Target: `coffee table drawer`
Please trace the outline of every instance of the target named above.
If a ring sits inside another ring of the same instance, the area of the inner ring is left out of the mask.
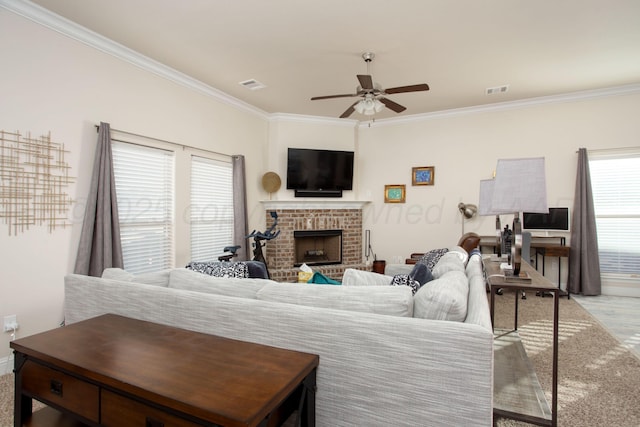
[[[103,389],[101,398],[102,404],[102,420],[101,425],[107,427],[126,427],[130,426],[163,427],[196,427],[201,425],[180,418],[163,411]]]
[[[95,422],[99,422],[99,387],[32,361],[26,361],[22,369],[22,384],[23,390],[39,400],[60,406],[89,420]]]

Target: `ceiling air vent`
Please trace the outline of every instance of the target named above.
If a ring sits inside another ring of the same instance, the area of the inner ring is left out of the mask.
[[[508,91],[509,87],[509,85],[501,85],[503,86],[499,86],[488,88],[486,90],[486,95],[490,95],[500,93],[504,93]]]
[[[266,87],[264,84],[254,79],[250,79],[245,81],[239,82],[239,84],[250,90],[258,90]]]

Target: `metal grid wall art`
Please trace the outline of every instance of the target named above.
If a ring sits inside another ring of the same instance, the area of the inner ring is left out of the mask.
[[[30,132],[24,136],[17,132],[0,131],[0,217],[8,227],[9,236],[28,230],[31,225],[47,225],[50,233],[57,228],[70,225],[67,219],[68,210],[73,201],[66,192],[68,185],[75,179],[69,176],[70,167],[66,162],[64,144],[52,142],[50,134],[32,139]]]

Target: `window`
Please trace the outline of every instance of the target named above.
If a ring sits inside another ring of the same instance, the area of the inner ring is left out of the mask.
[[[232,168],[230,163],[195,156],[191,157],[191,207],[190,211],[191,229],[191,260],[196,261],[205,261],[216,260],[223,252],[223,248],[233,244],[233,237],[234,219],[232,189]]]
[[[173,217],[174,195],[173,189],[174,175],[174,154],[169,151],[117,141],[112,141],[112,149],[124,263],[125,270],[134,273],[139,273],[161,270],[173,266]]]
[[[232,244],[234,224],[233,210],[232,167],[230,156],[195,149],[168,142],[112,130],[112,147],[125,270],[137,274],[186,265],[189,261],[214,260],[223,253],[223,248]]]
[[[594,198],[601,272],[605,275],[612,275],[629,278],[636,277],[640,274],[640,148],[627,150],[608,150],[589,152],[589,164]]]

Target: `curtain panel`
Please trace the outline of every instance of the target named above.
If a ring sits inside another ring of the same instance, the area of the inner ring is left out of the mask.
[[[572,212],[571,244],[569,264],[568,292],[586,295],[601,295],[601,278],[595,214],[587,151],[584,147],[578,150],[578,163],[573,213]]]
[[[237,253],[239,261],[250,259],[250,242],[246,237],[248,233],[247,207],[246,192],[245,157],[242,155],[232,155],[232,175],[234,222],[234,231],[233,244],[241,246]]]
[[[111,135],[109,123],[100,122],[93,173],[85,210],[85,213],[74,272],[80,274],[99,277],[105,268],[115,267],[120,268],[124,267],[119,225],[115,183],[111,146]]]

